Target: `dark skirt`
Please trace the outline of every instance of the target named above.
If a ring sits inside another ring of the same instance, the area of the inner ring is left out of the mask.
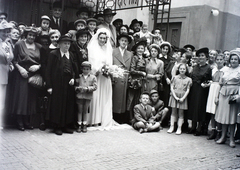
[[[12,97],[12,106],[9,110],[11,114],[22,115],[32,115],[37,113],[37,98],[39,91],[40,90],[32,86],[28,83],[28,78],[23,78],[18,71],[15,70],[14,75],[14,79],[15,81],[13,86]]]
[[[74,87],[69,85],[69,82],[73,76],[64,74],[62,78],[62,83],[60,82],[54,82],[53,85],[53,92],[50,96],[48,111],[47,110],[46,119],[49,120],[52,124],[53,125],[59,127],[64,127],[74,122],[74,118],[75,98],[75,94]]]
[[[192,120],[197,122],[204,121],[206,117],[206,107],[208,95],[209,88],[202,88],[201,85],[195,82],[194,81],[190,91],[189,96],[189,100],[188,105],[189,103],[188,110],[188,119]]]

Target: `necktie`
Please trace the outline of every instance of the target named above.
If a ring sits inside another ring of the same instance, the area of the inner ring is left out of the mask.
[[[113,26],[109,24],[109,27],[112,34],[113,36]]]

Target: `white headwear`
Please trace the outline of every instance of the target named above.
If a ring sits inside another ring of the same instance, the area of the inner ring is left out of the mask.
[[[105,28],[100,28],[100,30],[99,28],[94,36],[93,36],[88,44],[87,48],[88,50],[88,55],[89,61],[92,65],[92,73],[94,74],[104,66],[105,64],[112,65],[113,60],[112,57],[112,52],[113,50],[110,41],[109,42],[110,32]],[[99,45],[99,41],[98,38],[101,33],[103,33],[107,35],[107,43],[102,46]]]

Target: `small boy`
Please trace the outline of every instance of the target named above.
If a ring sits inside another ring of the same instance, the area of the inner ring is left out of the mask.
[[[79,19],[74,22],[75,30],[69,30],[67,34],[66,35],[72,38],[73,41],[76,41],[76,35],[77,31],[81,30],[86,28],[87,24],[85,20],[83,19]]]
[[[76,95],[77,100],[76,100],[78,107],[78,122],[80,126],[78,127],[77,132],[80,133],[81,131],[85,133],[87,132],[87,116],[89,105],[93,95],[93,90],[94,92],[97,88],[97,79],[94,75],[90,74],[91,70],[91,66],[90,62],[86,61],[84,61],[81,65],[83,73],[78,76],[80,77],[76,80],[78,84],[79,85],[75,87]]]
[[[142,30],[138,32],[133,35],[135,37],[133,38],[138,37],[140,38],[145,37],[147,40],[147,44],[150,45],[152,41],[152,37],[160,37],[157,35],[152,34],[149,30],[148,32],[148,25],[144,24],[143,23]]]
[[[134,115],[133,124],[133,128],[139,131],[140,133],[154,131],[159,131],[160,123],[155,121],[153,116],[154,108],[148,104],[149,102],[149,94],[146,92],[145,92],[141,94],[140,99],[140,104],[135,105],[134,108]]]
[[[160,126],[160,130],[162,130],[163,129],[161,125],[162,122],[165,118],[169,110],[167,107],[164,107],[164,103],[163,101],[159,99],[159,95],[157,91],[157,90],[152,89],[154,90],[151,90],[150,93],[150,98],[149,105],[150,105],[154,108],[153,117],[154,121],[159,122]]]
[[[50,24],[51,20],[47,15],[43,15],[42,17],[41,15],[41,25],[42,26],[38,27],[39,35],[49,35],[50,30],[51,32]]]
[[[92,36],[96,33],[97,23],[98,25],[98,20],[94,18],[90,18],[86,20],[88,21],[87,22],[88,30],[91,36]]]

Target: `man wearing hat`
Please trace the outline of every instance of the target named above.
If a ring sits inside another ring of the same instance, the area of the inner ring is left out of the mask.
[[[192,52],[196,49],[195,48],[193,45],[189,44],[186,45],[182,48],[185,48],[188,52]]]
[[[94,18],[98,20],[99,24],[99,25],[103,23],[104,23],[104,15],[101,13],[99,13],[95,15]]]
[[[64,20],[60,17],[62,17],[62,13],[64,9],[62,6],[62,2],[60,1],[55,1],[50,8],[52,13],[50,27],[53,29],[58,29],[61,33],[62,35],[66,33],[67,33],[67,28],[68,26],[67,21]]]
[[[8,13],[1,12],[0,15],[0,23],[4,20],[6,20],[8,15],[6,14]]]
[[[138,19],[133,19],[131,22],[130,26],[129,27],[132,31],[133,29],[134,34],[135,33],[140,31],[143,24],[143,22],[141,21],[136,20]]]
[[[68,133],[73,133],[73,131],[68,127],[75,122],[74,108],[75,100],[74,84],[75,74],[77,69],[73,60],[74,56],[69,50],[72,39],[65,35],[63,35],[59,40],[59,49],[54,50],[50,52],[46,73],[46,85],[48,93],[51,95],[51,104],[47,114],[47,118],[53,125],[55,134],[62,135],[63,132]]]
[[[77,19],[82,19],[86,21],[91,15],[91,11],[86,7],[83,7],[79,8],[79,9],[76,13]],[[68,30],[74,30],[75,29],[74,22],[70,22],[68,26]]]
[[[121,30],[119,30],[121,25],[123,25],[123,20],[119,18],[117,20],[116,18],[113,22],[113,25],[116,27],[117,35],[119,35],[119,31]]]
[[[115,26],[111,24],[112,20],[113,20],[113,16],[117,14],[114,12],[109,8],[105,9],[103,12],[104,18],[104,22],[97,27],[100,28],[105,28],[109,30],[111,34],[110,38],[109,36],[112,47],[116,47],[116,39],[117,35],[116,28]]]
[[[125,74],[125,77],[121,79],[122,78],[114,78],[113,95],[113,113],[114,119],[120,123],[130,123],[126,121],[129,119],[127,114],[126,113],[127,90],[128,84],[128,74]],[[115,48],[113,51],[113,64],[119,66],[128,72],[130,70],[130,66],[132,57],[132,53],[126,50],[129,43],[131,43],[132,39],[127,33],[123,33],[119,35],[117,39],[118,39],[119,47]]]

